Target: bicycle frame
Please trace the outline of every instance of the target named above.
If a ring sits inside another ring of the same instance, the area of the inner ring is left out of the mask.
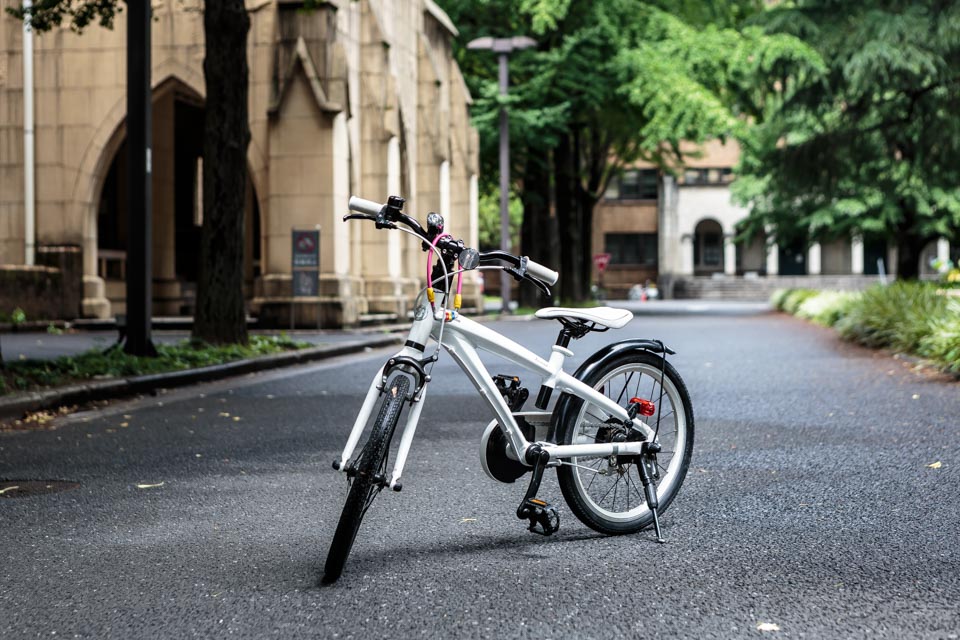
[[[630,420],[626,409],[596,390],[563,371],[564,359],[574,354],[568,349],[555,345],[549,361],[487,327],[459,314],[444,322],[443,294],[438,291],[436,313],[423,295],[405,347],[393,357],[404,356],[420,360],[429,338],[442,340],[441,344],[458,364],[489,405],[521,462],[527,464],[524,454],[532,443],[527,440],[488,371],[480,359],[478,350],[489,352],[538,375],[544,386],[574,395],[605,411],[607,417],[615,417],[623,421]],[[559,463],[566,458],[593,458],[614,455],[641,454],[643,441],[613,443],[559,445],[547,442],[536,443],[549,453],[551,462]],[[383,388],[384,375],[390,373],[385,366],[378,371],[371,384],[339,461],[339,471],[347,471],[348,464]],[[414,394],[402,436],[389,486],[398,491],[398,485],[421,414],[428,385],[426,381],[418,393]],[[644,432],[648,441],[654,438],[654,430],[638,418],[633,418],[634,427]]]

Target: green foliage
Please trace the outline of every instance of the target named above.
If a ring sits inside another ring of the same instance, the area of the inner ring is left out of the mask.
[[[758,27],[742,27],[742,21],[762,8],[759,2],[678,3],[635,0],[522,0],[517,7],[509,0],[441,0],[441,4],[461,30],[462,44],[480,36],[533,35],[539,41],[536,49],[512,53],[510,60],[511,91],[506,103],[510,110],[512,147],[517,161],[514,174],[522,179],[524,151],[539,153],[554,146],[558,135],[576,130],[582,133],[585,170],[592,160],[618,165],[603,174],[609,177],[618,166],[643,157],[673,171],[682,160],[678,147],[681,140],[697,141],[737,133],[744,124],[737,114],[757,110],[755,103],[789,70],[799,74],[823,68],[818,55],[792,35],[767,35]],[[458,49],[457,56],[476,101],[473,108],[474,122],[480,131],[485,179],[495,176],[499,110],[504,101],[498,94],[496,57],[488,52]]]
[[[793,289],[788,292],[783,301],[782,306],[782,310],[791,314],[796,314],[802,304],[811,298],[818,295],[820,291],[809,289]]]
[[[877,285],[864,292],[857,304],[851,307],[848,314],[839,320],[836,326],[842,337],[870,347],[887,347],[908,352],[916,352],[922,339],[931,333],[931,323],[934,319],[945,316],[947,312],[947,298],[939,293],[935,284],[898,282],[888,286]]]
[[[117,0],[34,0],[30,13],[32,28],[38,32],[45,32],[58,27],[66,22],[74,32],[80,32],[90,24],[95,23],[107,28],[112,28],[116,14],[123,10],[123,5]],[[10,14],[22,20],[25,16],[22,4],[18,2],[16,6],[6,9]]]
[[[309,343],[295,341],[282,334],[278,336],[253,335],[248,345],[213,346],[200,342],[188,340],[175,345],[157,345],[158,357],[153,358],[128,355],[118,348],[107,351],[91,350],[75,356],[67,356],[48,361],[28,360],[8,363],[0,378],[0,393],[10,386],[20,390],[60,385],[79,380],[125,377],[190,369],[226,363],[231,361],[308,347]]]
[[[933,360],[952,373],[960,374],[960,299],[946,295],[947,291],[929,283],[897,282],[888,286],[878,285],[864,292],[817,291],[802,289],[780,289],[771,296],[771,305],[827,327],[835,327],[843,338],[874,348],[888,347],[902,352],[915,353]]]
[[[775,309],[779,311],[783,311],[783,304],[788,294],[791,290],[786,288],[779,288],[773,292],[770,298],[770,305]]]
[[[23,324],[27,321],[27,317],[25,312],[21,308],[17,307],[10,315],[10,322],[15,325],[19,325]]]
[[[815,295],[807,298],[797,307],[796,316],[810,320],[822,326],[832,327],[843,317],[848,315],[853,306],[859,302],[860,294],[855,292],[821,291]]]
[[[638,160],[647,160],[668,173],[681,171],[685,158],[680,143],[743,134],[743,128],[765,108],[769,93],[782,94],[779,83],[788,73],[800,76],[820,72],[824,66],[817,53],[793,36],[782,34],[769,35],[757,26],[744,27],[744,21],[765,7],[759,0],[730,0],[706,3],[689,0],[484,0],[438,0],[462,33],[455,53],[474,99],[473,121],[480,134],[482,192],[491,191],[498,174],[499,112],[505,105],[509,110],[512,174],[518,184],[534,193],[522,193],[524,201],[551,202],[561,233],[566,235],[560,274],[568,297],[586,296],[583,274],[589,273],[589,250],[593,208],[614,175]],[[510,54],[510,96],[504,99],[498,92],[497,56],[487,51],[468,51],[461,45],[481,36],[505,37],[519,35],[535,36],[538,47]],[[544,230],[542,208],[530,207],[531,225]],[[570,230],[583,241],[582,247],[570,246]],[[560,246],[560,241],[539,236],[546,247]],[[536,179],[526,180],[528,167]]]
[[[912,275],[920,248],[935,236],[958,237],[960,228],[960,120],[955,115],[960,107],[960,4],[937,1],[870,0],[843,4],[828,0],[799,0],[781,3],[754,19],[769,32],[799,36],[819,52],[826,66],[818,72],[782,76],[782,100],[767,103],[763,116],[743,140],[744,152],[734,188],[736,199],[751,206],[748,233],[772,225],[780,242],[806,236],[827,240],[849,233],[879,233],[899,245],[904,273]]]
[[[500,229],[500,199],[498,191],[487,191],[480,194],[478,206],[479,228],[479,243],[481,251],[500,247],[501,234]],[[508,210],[509,212],[511,241],[515,247],[519,242],[519,231],[523,213],[523,205],[517,193],[511,191]]]
[[[930,320],[929,333],[921,338],[919,343],[918,352],[922,355],[942,362],[949,371],[956,374],[960,374],[960,300],[955,299],[948,303],[946,315]]]

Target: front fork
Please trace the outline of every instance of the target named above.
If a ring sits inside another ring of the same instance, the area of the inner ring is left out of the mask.
[[[385,365],[375,375],[347,441],[339,459],[334,462],[333,468],[343,472],[348,472],[348,463],[354,452],[377,401],[382,396]],[[388,486],[395,491],[400,491],[402,487],[401,477],[410,449],[424,404],[426,392],[426,380],[418,391],[412,394],[411,406],[401,438],[393,471]]]

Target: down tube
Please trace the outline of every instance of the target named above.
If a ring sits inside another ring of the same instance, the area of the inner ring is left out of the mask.
[[[488,402],[499,422],[503,426],[512,446],[516,452],[524,452],[529,444],[517,424],[506,402],[495,385],[489,373],[480,360],[478,353],[468,341],[458,332],[450,332],[444,339],[444,346],[474,385],[483,398]]]

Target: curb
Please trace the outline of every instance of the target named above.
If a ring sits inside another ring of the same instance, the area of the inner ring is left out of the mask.
[[[249,373],[307,363],[402,343],[403,339],[400,335],[389,335],[360,341],[309,348],[193,369],[83,383],[46,391],[30,393],[20,397],[0,400],[0,419],[18,418],[26,413],[44,410],[66,405],[84,404],[96,401],[116,399],[138,394],[149,393],[162,388],[171,388],[217,380]]]

